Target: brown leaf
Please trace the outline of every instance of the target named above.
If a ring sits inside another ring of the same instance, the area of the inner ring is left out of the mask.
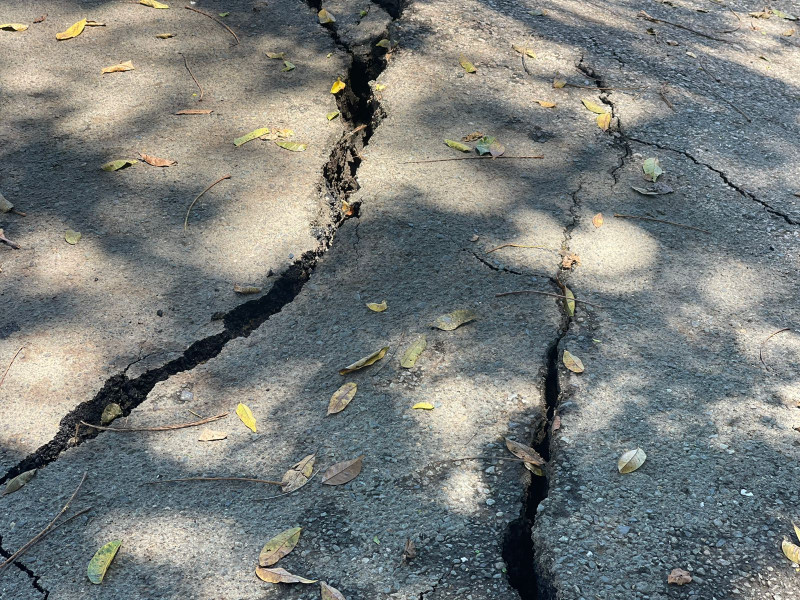
[[[282,492],[287,493],[292,492],[304,486],[308,481],[311,476],[315,459],[315,454],[307,456],[288,470],[283,476],[281,482]]]
[[[684,585],[691,582],[692,578],[689,572],[679,568],[675,568],[669,573],[668,578],[668,584]]]
[[[123,72],[127,71],[134,70],[131,60],[107,67],[102,69],[101,73],[103,74],[119,72]]]
[[[321,596],[322,600],[346,600],[340,591],[334,588],[325,582],[321,581],[320,583],[321,591]]]
[[[314,583],[318,580],[312,580],[292,574],[282,568],[267,568],[259,566],[256,569],[256,575],[263,581],[271,583],[298,583],[309,584]]]
[[[551,431],[554,432],[560,429],[561,425],[561,417],[557,415],[553,418],[552,424]]]
[[[254,286],[243,286],[238,284],[234,284],[233,290],[236,293],[245,295],[261,293],[262,288]]]
[[[592,221],[593,225],[597,228],[599,228],[603,225],[604,219],[602,213],[598,213],[593,217]]]
[[[161,158],[150,155],[139,153],[142,160],[148,164],[158,167],[167,167],[176,165],[178,163],[176,161],[169,159]]]
[[[576,266],[580,266],[581,262],[580,257],[576,254],[567,252],[562,255],[562,268],[567,269],[572,269],[573,265]]]
[[[227,433],[221,431],[213,430],[207,428],[202,430],[198,439],[198,441],[206,442],[213,441],[218,441],[223,440],[227,438]]]
[[[46,13],[33,20],[33,23],[40,23],[45,21],[47,16],[47,14]]]
[[[402,558],[403,562],[407,562],[411,560],[417,556],[417,552],[415,544],[411,538],[408,538],[405,543]]]
[[[348,405],[355,395],[357,390],[357,384],[354,382],[347,382],[338,389],[331,397],[327,413],[329,415],[341,412]]]
[[[321,484],[332,485],[340,485],[348,482],[355,478],[361,471],[362,468],[363,454],[355,459],[338,463],[328,468],[322,476]]]
[[[463,137],[462,140],[463,141],[467,142],[474,141],[483,137],[484,137],[484,133],[477,131],[475,131]]]
[[[210,114],[214,111],[210,109],[185,109],[179,111],[174,114],[179,115],[191,115]]]
[[[525,462],[538,466],[545,465],[545,460],[533,448],[512,440],[506,438],[505,441],[507,447],[510,452]]]

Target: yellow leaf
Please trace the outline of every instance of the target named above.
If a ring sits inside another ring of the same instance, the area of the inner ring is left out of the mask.
[[[565,87],[567,82],[563,79],[555,78],[553,81],[552,87],[558,89],[563,88]]]
[[[330,91],[331,94],[336,94],[341,91],[345,89],[346,85],[345,83],[341,81],[341,78],[337,78],[337,79],[333,84]]]
[[[24,24],[16,23],[7,23],[5,24],[0,24],[0,30],[19,31],[24,31],[28,29],[28,25]]]
[[[637,448],[626,452],[618,459],[618,469],[620,473],[626,474],[636,470],[646,461],[646,454],[641,448]]]
[[[95,584],[100,584],[104,577],[108,568],[118,551],[121,545],[121,540],[114,540],[104,545],[98,550],[90,561],[87,568],[87,575],[90,581]]]
[[[379,92],[385,90],[386,86],[387,85],[383,84],[377,83],[379,84],[375,84],[375,90]]]
[[[109,73],[131,71],[129,70],[134,70],[131,60],[101,69],[103,74]]]
[[[109,403],[104,408],[101,414],[101,425],[107,425],[114,421],[117,418],[123,415],[122,407],[117,403]],[[77,239],[80,239],[80,234],[73,232],[78,236]],[[69,243],[75,243],[74,241]]]
[[[400,363],[402,368],[410,368],[414,367],[416,362],[421,354],[426,348],[427,344],[426,336],[422,335],[414,342],[408,348],[402,356]]]
[[[428,402],[420,402],[413,405],[412,409],[432,410],[434,409],[434,405]]]
[[[65,241],[71,245],[75,245],[81,240],[82,234],[71,229],[67,229],[65,233]]]
[[[577,373],[581,373],[585,370],[581,360],[577,357],[573,355],[568,351],[564,350],[562,358],[563,363],[566,368],[573,372]]]
[[[297,546],[302,529],[301,527],[295,527],[286,530],[280,533],[268,541],[262,549],[259,555],[259,566],[264,567],[268,567],[273,565],[292,551]]]
[[[460,142],[448,139],[444,139],[445,144],[451,148],[458,150],[462,152],[471,152],[473,149],[469,146]]]
[[[587,109],[594,113],[602,115],[607,112],[605,107],[589,100],[583,99],[582,102]]]
[[[512,49],[531,58],[535,59],[536,55],[532,49],[522,46],[512,44]]]
[[[782,550],[785,556],[791,561],[796,564],[800,564],[800,547],[785,539],[784,539],[782,543]]]
[[[388,306],[387,307],[387,302],[388,301],[384,300],[380,303],[366,303],[366,307],[375,312],[382,312],[386,310]]]
[[[313,468],[315,460],[315,453],[305,457],[299,462],[292,466],[283,476],[281,482],[282,492],[289,493],[301,488],[308,482],[313,472]]]
[[[171,33],[163,33],[161,34],[157,34],[155,37],[159,39],[167,39],[171,38],[175,36],[175,34]]]
[[[306,151],[307,145],[302,143],[287,141],[275,140],[274,143],[280,147],[293,152],[301,152]]]
[[[800,541],[800,527],[799,527],[793,522],[792,521],[793,528],[798,541]]]
[[[529,463],[535,466],[541,466],[545,464],[545,461],[541,455],[532,448],[516,441],[505,438],[506,448],[513,454],[524,461],[526,465]]]
[[[139,4],[158,9],[168,9],[169,7],[168,5],[157,1],[158,0],[139,0]]]
[[[466,309],[461,309],[441,316],[434,321],[431,326],[446,331],[450,331],[455,329],[462,325],[471,321],[477,318],[477,315],[474,311]]]
[[[298,583],[309,584],[314,583],[318,580],[312,580],[295,575],[292,574],[282,568],[276,568],[272,569],[259,566],[256,569],[256,575],[263,581],[271,583]]]
[[[604,221],[604,219],[602,213],[598,213],[593,217],[592,221],[593,225],[597,228],[599,228],[603,225]]]
[[[250,408],[246,405],[242,403],[239,403],[236,410],[236,413],[244,424],[254,433],[257,433],[257,429],[256,422],[255,418]]]
[[[329,112],[326,115],[327,120],[331,121],[332,120],[336,118],[340,115],[340,111],[336,110]]]
[[[260,128],[245,134],[245,135],[235,139],[233,143],[237,147],[242,145],[257,138],[267,134],[270,132],[270,128]]]
[[[329,415],[339,413],[348,405],[355,395],[357,391],[357,384],[354,382],[347,382],[338,389],[331,397],[327,413]]]
[[[597,124],[603,131],[607,131],[610,125],[612,116],[611,113],[604,113],[598,115],[596,119]]]
[[[120,159],[105,163],[101,167],[102,170],[110,172],[119,170],[136,164],[139,161],[135,159]]]
[[[537,103],[541,106],[545,108],[553,108],[557,106],[558,105],[554,102],[547,101],[541,100],[536,100]]]
[[[87,23],[87,19],[83,19],[70,26],[66,31],[62,32],[56,34],[56,40],[65,40],[70,39],[76,37],[82,33]]]
[[[459,58],[459,62],[463,69],[468,73],[476,73],[477,70],[473,63],[468,60],[463,54]]]
[[[320,24],[327,24],[337,22],[334,16],[325,9],[323,7],[318,13],[318,19]]]
[[[371,365],[384,357],[389,348],[390,347],[386,346],[368,356],[361,359],[339,371],[339,375],[344,375]]]

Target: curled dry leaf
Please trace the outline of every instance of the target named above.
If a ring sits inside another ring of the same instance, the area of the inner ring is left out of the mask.
[[[331,94],[336,94],[346,88],[346,84],[342,81],[341,82],[341,78],[337,78],[337,79],[333,84],[330,91]]]
[[[159,39],[168,39],[176,36],[172,33],[160,33],[162,34],[157,34],[155,37]]]
[[[7,484],[3,492],[0,496],[4,496],[15,492],[19,490],[33,478],[37,471],[37,469],[34,469],[24,472],[10,480]]]
[[[584,372],[584,367],[581,360],[577,357],[572,354],[567,350],[564,350],[562,358],[563,363],[567,369],[575,373],[580,373]]]
[[[259,137],[263,136],[269,133],[270,129],[265,127],[254,130],[240,137],[235,139],[233,143],[237,147],[242,145]]]
[[[306,150],[307,146],[306,144],[296,142],[280,140],[275,140],[274,143],[278,146],[284,149],[294,152],[302,152]]]
[[[553,418],[552,422],[551,431],[554,432],[560,429],[561,427],[561,418],[558,414]]]
[[[214,111],[210,109],[185,109],[179,111],[174,114],[179,115],[201,115],[210,114]]]
[[[168,9],[169,7],[168,5],[157,1],[158,0],[139,0],[139,4],[157,9]]]
[[[412,409],[432,410],[434,409],[434,405],[428,402],[420,402],[413,405]]]
[[[354,459],[337,463],[328,468],[322,476],[321,484],[329,485],[342,485],[354,479],[361,471],[364,456],[362,455]]]
[[[668,578],[668,584],[683,585],[690,583],[692,580],[690,573],[684,570],[679,568],[675,568],[669,573]]]
[[[476,73],[477,70],[473,63],[468,60],[463,54],[459,58],[459,62],[463,69],[468,73]]]
[[[533,59],[537,59],[535,52],[531,49],[527,47],[518,45],[512,44],[512,49],[521,54],[523,54]]]
[[[246,405],[242,403],[239,403],[236,409],[236,413],[245,426],[249,428],[253,433],[257,433],[257,427],[255,418],[250,408]]]
[[[402,356],[400,363],[402,368],[410,368],[414,367],[416,362],[421,354],[425,349],[427,345],[427,341],[426,336],[421,335],[408,347]]]
[[[337,22],[333,14],[329,13],[326,9],[322,8],[318,13],[318,19],[320,24],[327,24]]]
[[[302,529],[301,527],[293,527],[280,533],[268,541],[262,549],[259,555],[259,566],[264,567],[268,567],[273,565],[292,551],[296,546],[299,540]]]
[[[528,446],[507,438],[505,438],[505,441],[507,449],[518,458],[522,459],[525,463],[529,463],[535,466],[542,466],[546,463],[541,455],[532,448]]]
[[[316,582],[318,580],[313,580],[292,574],[282,568],[267,568],[259,566],[256,569],[256,575],[263,581],[271,583],[294,583],[311,584]]]
[[[261,292],[263,288],[252,286],[242,286],[238,284],[234,284],[233,289],[235,293],[246,295],[251,294],[256,294]]]
[[[367,309],[368,307],[371,311],[378,312],[384,312],[388,307],[387,302],[388,301],[384,300],[380,303],[366,303]]]
[[[213,430],[206,428],[201,431],[198,441],[205,442],[215,441],[219,441],[223,440],[227,438],[227,433],[221,431]]]
[[[433,322],[431,326],[438,329],[446,331],[454,330],[460,326],[476,319],[477,315],[474,311],[467,309],[460,309],[439,317]]]
[[[101,425],[108,425],[116,419],[123,415],[122,407],[117,403],[110,403],[104,407],[101,416]]]
[[[331,397],[327,413],[329,415],[339,413],[348,405],[355,395],[357,391],[357,384],[354,382],[347,382],[338,389]]]
[[[140,154],[141,159],[146,163],[152,166],[161,167],[167,167],[177,165],[176,161],[169,159],[161,158],[141,153]]]
[[[557,106],[558,105],[554,102],[547,101],[541,100],[536,100],[537,103],[541,106],[545,108],[553,108]]]
[[[601,130],[606,131],[610,128],[611,120],[612,116],[611,113],[604,113],[598,115],[596,119],[596,123]]]
[[[87,568],[87,575],[90,581],[95,584],[100,584],[105,576],[107,570],[117,553],[121,545],[121,540],[113,540],[100,548],[95,554],[90,561]]]
[[[322,600],[346,600],[339,590],[331,586],[325,582],[321,581],[320,583],[321,591],[321,596]]]
[[[800,546],[797,545],[791,542],[786,539],[784,539],[781,547],[784,554],[790,561],[796,564],[800,564]]]
[[[796,538],[800,541],[800,527],[798,527],[793,521],[792,523],[793,527]]]
[[[305,457],[299,462],[292,466],[283,476],[281,482],[282,492],[289,493],[301,488],[308,482],[313,472],[313,468],[315,460],[315,453]]]
[[[40,23],[45,21],[47,17],[47,13],[46,13],[42,15],[33,20],[33,23]]]
[[[484,137],[483,133],[479,131],[475,131],[467,135],[462,138],[462,141],[467,142],[474,141]]]
[[[117,160],[109,161],[101,166],[101,169],[108,172],[111,172],[130,167],[139,161],[135,159],[119,159]]]
[[[407,562],[411,560],[417,556],[417,552],[416,547],[414,541],[410,538],[408,538],[405,543],[402,558],[403,562]]]
[[[71,229],[65,230],[65,240],[68,244],[73,245],[77,244],[80,240],[83,235],[79,232],[75,231]]]
[[[646,453],[640,448],[636,448],[636,449],[628,451],[622,454],[618,461],[618,469],[620,473],[626,474],[636,470],[646,461]]]
[[[592,222],[595,227],[598,228],[602,227],[604,220],[602,213],[598,213],[592,218]]]
[[[82,19],[71,26],[66,30],[62,32],[56,34],[56,39],[60,41],[70,39],[76,37],[82,33],[84,29],[87,24],[87,19]]]
[[[340,375],[344,375],[356,371],[373,364],[384,357],[389,348],[387,345],[379,350],[338,371]]]
[[[0,30],[15,31],[24,31],[28,29],[28,25],[24,24],[16,23],[6,23],[4,24],[0,24]]]
[[[445,144],[451,148],[464,152],[471,152],[472,148],[467,145],[457,141],[446,139],[444,139]]]

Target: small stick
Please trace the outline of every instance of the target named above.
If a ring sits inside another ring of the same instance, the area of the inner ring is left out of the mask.
[[[525,294],[529,293],[543,295],[557,298],[573,300],[573,301],[582,303],[599,308],[604,308],[606,307],[576,298],[571,298],[565,295],[561,295],[542,291],[525,289],[527,290],[521,290],[506,292],[495,294],[495,297],[501,297],[513,295]]]
[[[644,11],[640,11],[637,16],[648,21],[665,24],[688,31],[695,34],[715,41],[727,42],[730,40],[715,37],[688,27],[681,24],[653,17]]]
[[[4,234],[4,230],[0,227],[0,242],[4,243],[10,246],[11,248],[16,249],[20,249],[21,247],[20,245],[6,238]]]
[[[197,477],[193,478],[183,478],[163,480],[157,480],[148,482],[150,484],[197,481],[235,481],[259,483],[277,485],[284,485],[282,482],[250,478],[236,477]]]
[[[728,7],[728,10],[737,18],[738,24],[736,28],[731,30],[724,30],[718,32],[720,33],[732,33],[738,31],[741,27],[741,19],[737,13],[732,9]]]
[[[199,89],[200,93],[199,97],[198,102],[203,100],[203,89],[196,77],[195,77],[188,64],[186,57],[182,54],[185,66],[188,72],[195,83]]]
[[[565,83],[565,87],[572,87],[582,89],[596,90],[613,91],[620,90],[633,91],[637,91],[641,89],[636,87],[607,87],[589,86],[585,86],[569,83]]]
[[[0,379],[0,387],[4,381],[6,376],[14,362],[17,356],[22,350],[25,346],[21,346],[17,351],[12,358],[3,375]]]
[[[188,9],[203,15],[215,21],[219,24],[223,26],[233,36],[236,41],[237,45],[241,42],[235,32],[227,25],[212,15],[190,6],[186,6],[183,8]]]
[[[496,157],[486,156],[458,157],[453,158],[433,159],[413,161],[407,161],[399,164],[414,164],[429,163],[464,160],[483,160],[490,159],[488,160],[501,159],[543,159],[544,155],[530,155],[526,156],[500,156]]]
[[[105,431],[124,432],[153,432],[175,430],[197,426],[220,419],[228,415],[227,412],[215,416],[206,418],[198,421],[172,425],[152,427],[132,428],[119,428],[96,425],[81,421],[80,423],[85,426],[96,429]]]
[[[663,84],[659,91],[659,94],[661,98],[668,107],[674,112],[676,112],[676,111],[673,105],[668,99],[666,96],[666,84]]]
[[[14,562],[32,546],[53,530],[56,522],[66,511],[77,495],[87,476],[88,471],[84,473],[78,485],[72,495],[60,511],[47,526],[18,550],[4,562],[0,566],[0,573],[8,566]]]
[[[13,212],[11,213],[24,217],[28,216],[27,215],[27,213],[21,211],[15,210],[17,209],[13,209],[9,212]]]
[[[699,231],[705,233],[710,234],[711,232],[703,229],[692,226],[669,221],[645,216],[630,215],[622,214],[616,214],[612,215],[617,218],[624,218],[645,220],[662,223],[693,230]]]
[[[292,494],[298,491],[304,487],[315,477],[319,470],[318,470],[312,474],[304,484],[298,488],[290,492],[283,493],[273,496],[257,499],[258,500],[268,500],[277,498]]]
[[[542,246],[524,245],[511,243],[507,243],[499,246],[486,251],[486,255],[487,254],[506,247],[524,248],[537,249],[542,249],[547,250],[556,251],[550,248]]]
[[[187,411],[201,419],[204,418],[203,416],[190,409],[187,409]]]
[[[224,180],[232,178],[231,177],[230,173],[221,177],[204,189],[201,193],[197,195],[189,206],[186,215],[184,225],[184,233],[188,227],[188,220],[190,212],[192,208],[199,198],[217,184]]]
[[[783,332],[792,330],[790,328],[783,328],[769,335],[761,344],[759,350],[759,356],[760,360],[767,370],[772,371],[764,360],[763,355],[763,349],[768,340],[777,335]]]
[[[351,131],[347,133],[346,133],[344,137],[348,137],[353,135],[365,129],[367,126],[366,124],[362,124]]]

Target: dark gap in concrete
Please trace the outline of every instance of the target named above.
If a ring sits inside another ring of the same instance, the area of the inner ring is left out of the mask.
[[[49,597],[49,591],[43,588],[39,582],[40,578],[34,574],[32,570],[16,560],[15,562],[6,568],[17,568],[29,577],[32,587],[43,596],[43,600],[47,600]],[[0,534],[0,557],[7,559],[11,557],[12,553],[5,550],[2,546],[2,537]]]

